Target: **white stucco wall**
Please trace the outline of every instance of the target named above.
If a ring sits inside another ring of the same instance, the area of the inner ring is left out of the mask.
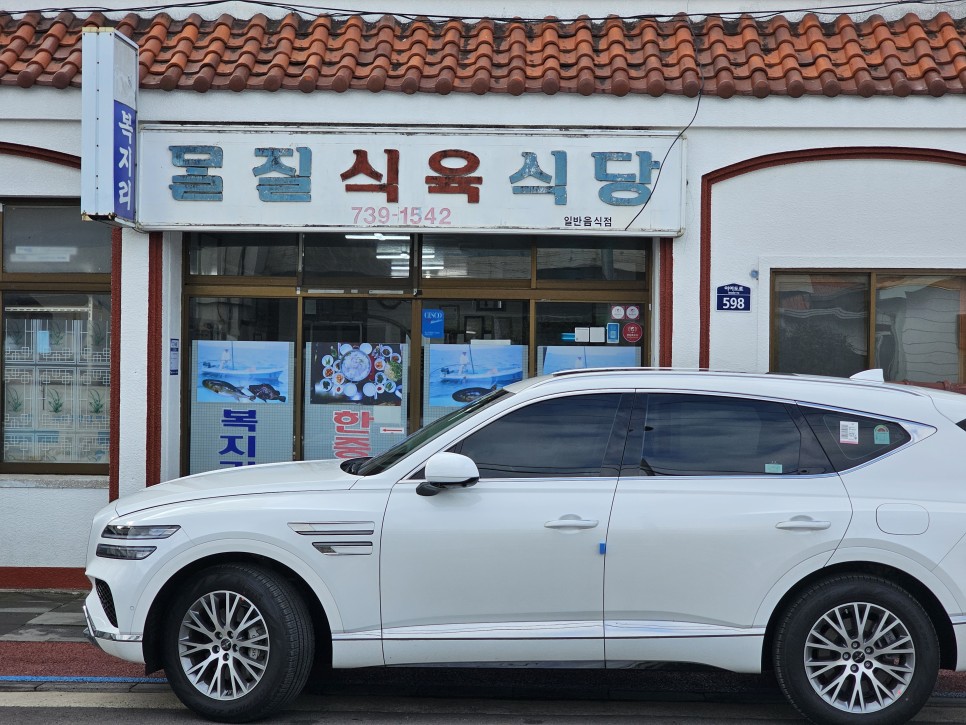
[[[448,97],[359,92],[340,94],[142,92],[141,122],[224,123],[457,125],[622,128],[681,131],[698,109],[694,124],[686,133],[686,232],[674,242],[674,365],[698,365],[698,335],[701,178],[705,173],[764,154],[830,146],[890,146],[945,149],[966,153],[966,116],[963,98],[805,98],[733,99],[664,97],[488,96],[452,94]],[[713,189],[711,287],[735,281],[753,287],[753,314],[711,313],[711,365],[760,371],[768,368],[768,295],[770,270],[777,267],[913,267],[966,268],[962,230],[966,228],[964,168],[934,164],[870,161],[817,162],[777,167],[722,182]],[[0,476],[0,566],[82,566],[90,514],[107,501],[106,489],[3,488]],[[144,486],[148,236],[127,229],[123,234],[120,488],[122,496]],[[80,91],[4,88],[0,114],[0,140],[80,155]],[[0,154],[0,196],[79,196],[80,175],[76,170]],[[167,355],[170,338],[185,339],[181,326],[181,251],[176,235],[165,234],[162,347]],[[162,478],[175,476],[180,464],[180,384],[165,365],[162,386]],[[37,544],[38,523],[57,522],[55,546]],[[651,364],[657,361],[657,332],[655,326]],[[751,269],[759,269],[758,282],[750,277]]]

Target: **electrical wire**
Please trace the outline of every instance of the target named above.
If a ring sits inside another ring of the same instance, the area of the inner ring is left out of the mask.
[[[393,11],[383,11],[363,8],[353,9],[307,5],[296,2],[282,2],[250,0],[196,0],[192,2],[133,5],[125,7],[109,7],[94,5],[50,6],[16,11],[0,11],[10,15],[22,15],[30,13],[48,14],[65,12],[82,13],[126,13],[159,12],[177,9],[195,10],[214,7],[228,3],[243,4],[286,10],[293,13],[317,15],[326,14],[336,17],[369,16],[391,16],[407,19],[477,21],[486,19],[498,22],[542,22],[548,18],[508,17],[488,15],[447,15]],[[819,15],[833,15],[863,13],[870,13],[894,7],[915,5],[930,7],[939,7],[962,4],[962,0],[880,0],[879,2],[795,7],[771,10],[735,10],[700,13],[648,14],[620,15],[621,20],[670,20],[686,18],[688,22],[709,16],[736,19],[743,17],[765,20],[789,14],[812,13]],[[582,20],[601,22],[616,16],[585,16],[553,19],[559,22],[571,22]]]

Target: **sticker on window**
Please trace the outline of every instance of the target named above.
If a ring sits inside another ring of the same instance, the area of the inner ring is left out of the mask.
[[[856,421],[840,421],[840,431],[839,442],[842,444],[859,444],[859,423]]]
[[[890,431],[887,425],[881,424],[874,427],[874,445],[890,445]]]
[[[783,474],[783,465],[779,463],[765,463],[765,474]]]

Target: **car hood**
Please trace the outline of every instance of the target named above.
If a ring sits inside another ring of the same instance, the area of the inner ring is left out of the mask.
[[[217,470],[201,473],[149,487],[132,495],[120,498],[116,503],[117,514],[122,517],[144,509],[165,505],[219,497],[298,491],[346,490],[360,477],[349,474],[340,469],[341,460],[313,461],[277,463]]]

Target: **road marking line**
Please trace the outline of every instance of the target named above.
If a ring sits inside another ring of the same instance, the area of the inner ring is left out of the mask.
[[[53,707],[96,708],[110,708],[119,709],[132,708],[185,709],[173,693],[129,693],[117,692],[99,693],[32,691],[26,692],[0,693],[0,707],[30,708]]]

